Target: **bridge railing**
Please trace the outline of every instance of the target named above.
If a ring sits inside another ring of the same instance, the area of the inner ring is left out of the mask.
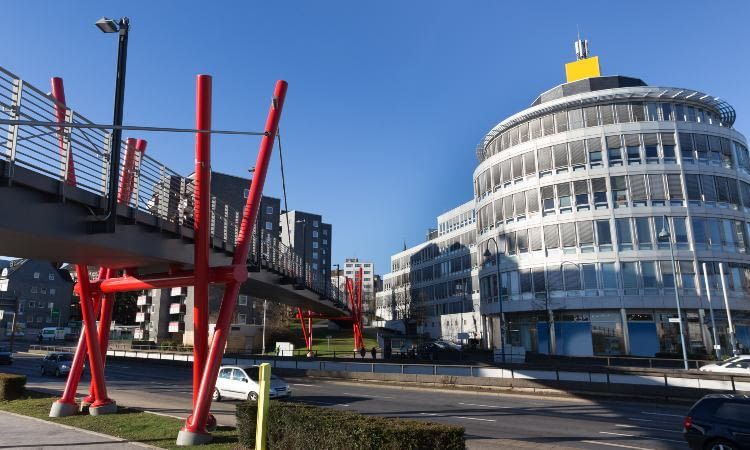
[[[14,124],[8,125],[6,136],[0,135],[0,158],[9,164],[11,177],[14,166],[19,166],[103,197],[107,196],[111,147],[111,130],[98,128],[95,124],[46,93],[0,67],[0,118],[30,122],[22,125]],[[126,201],[128,206],[166,221],[190,228],[194,226],[193,217],[194,179],[180,175],[147,154],[135,153],[132,168],[126,167],[127,143],[123,142],[120,154],[120,186],[128,170],[128,179],[132,179],[132,194]],[[250,263],[256,262],[294,280],[296,284],[334,301],[344,298],[331,283],[328,274],[314,270],[292,249],[285,246],[279,238],[261,230],[260,245],[251,246]],[[211,197],[211,236],[224,242],[229,250],[233,250],[239,232],[241,211],[218,198]],[[61,117],[63,123],[79,126],[58,126]],[[256,228],[253,239],[258,241]]]

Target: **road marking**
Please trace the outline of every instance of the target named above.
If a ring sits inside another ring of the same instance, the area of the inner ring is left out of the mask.
[[[642,447],[633,446],[621,444],[611,443],[600,441],[586,440],[582,440],[581,443],[587,443],[591,444],[609,446],[614,447],[631,449],[638,450],[654,450],[654,449]]]
[[[492,422],[496,422],[496,420],[494,419],[487,419],[470,417],[460,416],[452,416],[459,419],[472,420],[481,421]]]
[[[648,422],[652,422],[652,420],[650,419],[631,418],[630,418],[628,419],[633,421]]]
[[[312,387],[316,387],[313,385],[309,384],[293,383],[291,384],[295,386]]]
[[[459,402],[458,404],[460,405],[469,406],[474,406],[492,408],[509,409],[512,407],[505,406],[485,405],[481,404],[463,403]]]
[[[672,417],[676,417],[683,418],[686,416],[682,415],[672,414],[653,412],[649,412],[641,411],[642,414],[651,415],[665,416]]]
[[[680,430],[673,430],[660,428],[644,427],[637,425],[617,424],[614,426],[624,428],[631,428],[647,430],[660,431],[674,433],[680,433],[681,435],[682,431]]]
[[[632,437],[650,440],[657,440],[670,442],[685,443],[681,440],[677,440],[661,438],[639,435],[626,434],[622,433],[606,432],[601,431],[598,433],[602,434],[618,436],[627,437]]]
[[[418,414],[423,415],[436,416],[439,414],[433,413],[428,413],[422,412]]]

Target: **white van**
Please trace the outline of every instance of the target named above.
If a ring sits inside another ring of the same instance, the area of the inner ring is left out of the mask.
[[[40,331],[39,338],[40,342],[46,342],[58,340],[64,340],[65,336],[65,328],[51,327],[45,327]]]

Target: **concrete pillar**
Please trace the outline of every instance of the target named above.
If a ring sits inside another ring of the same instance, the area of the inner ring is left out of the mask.
[[[628,324],[627,320],[627,316],[625,308],[621,308],[620,310],[622,326],[623,331],[624,351],[625,355],[631,355],[631,348],[630,344]]]

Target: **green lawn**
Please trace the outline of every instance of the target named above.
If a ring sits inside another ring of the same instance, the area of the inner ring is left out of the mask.
[[[313,350],[323,354],[329,352],[351,352],[354,348],[354,341],[351,326],[340,330],[330,330],[326,328],[313,328]],[[295,338],[291,341],[295,345],[295,349],[305,349],[305,344],[303,334],[300,326],[297,321],[290,326]],[[373,347],[377,347],[377,343],[375,333],[365,328],[363,335],[363,339],[364,345],[368,352]],[[330,348],[326,336],[331,336],[330,343]]]
[[[184,421],[174,418],[157,415],[126,407],[119,407],[117,414],[99,416],[95,417],[83,414],[64,418],[48,418],[51,404],[58,398],[49,395],[31,391],[27,391],[27,397],[11,401],[0,401],[0,410],[38,418],[109,435],[132,441],[140,442],[167,449],[187,448],[175,446],[178,431],[184,425]],[[204,449],[230,449],[237,448],[237,430],[232,427],[220,427],[212,433],[214,439],[211,444],[193,447]]]

